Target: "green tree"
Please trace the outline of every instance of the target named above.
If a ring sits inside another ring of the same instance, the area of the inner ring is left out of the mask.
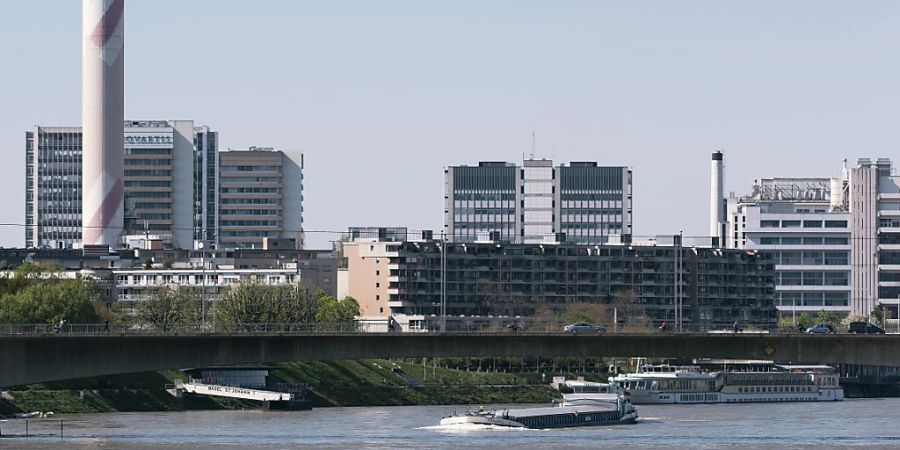
[[[198,322],[200,318],[200,306],[190,289],[182,287],[173,288],[169,287],[159,287],[150,290],[141,300],[137,302],[134,309],[135,315],[140,322],[155,329],[164,331],[171,330],[178,324],[189,324]]]
[[[37,323],[54,324],[63,319],[70,323],[96,323],[100,321],[103,308],[101,303],[95,300],[95,286],[92,281],[79,279],[64,279],[52,278],[35,281],[15,292],[0,296],[0,323]]]
[[[841,322],[842,315],[839,314],[832,311],[820,310],[816,317],[816,323],[826,323],[831,322],[834,324]]]
[[[260,323],[277,324],[310,322],[315,316],[316,301],[309,294],[307,290],[291,285],[280,285],[276,286],[266,285],[255,282],[246,282],[231,286],[216,304],[215,309],[216,318],[219,323],[241,326]]]
[[[875,323],[880,324],[883,328],[884,324],[884,312],[882,308],[876,308],[878,307],[874,308],[870,314],[870,316]]]
[[[356,318],[359,314],[359,305],[357,301],[351,297],[345,297],[341,301],[321,291],[316,292],[316,303],[315,322],[325,324],[346,324],[355,322]]]

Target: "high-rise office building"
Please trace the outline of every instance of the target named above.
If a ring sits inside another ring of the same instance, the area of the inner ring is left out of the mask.
[[[194,248],[197,242],[214,242],[216,217],[216,133],[207,127],[194,127],[193,121],[125,121],[124,154],[125,170],[124,185],[125,235],[155,235],[174,248]],[[80,127],[38,127],[26,133],[26,247],[71,248],[82,242],[82,133]]]
[[[230,150],[219,153],[219,202],[218,245],[222,248],[262,248],[264,239],[288,238],[294,240],[296,248],[303,248],[303,154],[298,154],[295,160],[283,151],[259,147],[252,147],[247,150]]]
[[[477,166],[452,166],[445,169],[445,220],[444,229],[448,240],[455,242],[473,242],[481,240],[492,240],[521,243],[534,243],[562,241],[579,244],[600,244],[609,242],[610,236],[632,235],[632,171],[626,167],[599,166],[594,162],[573,162],[567,165],[554,166],[551,160],[525,160],[521,167],[505,162],[482,162]]]

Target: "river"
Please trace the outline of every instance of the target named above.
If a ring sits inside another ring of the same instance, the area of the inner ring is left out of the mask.
[[[30,433],[44,434],[38,438],[0,438],[0,448],[84,448],[146,449],[179,448],[204,449],[271,449],[307,447],[351,449],[413,449],[510,448],[521,449],[622,447],[649,448],[687,448],[694,449],[766,447],[803,448],[873,448],[900,447],[900,424],[897,420],[900,398],[885,399],[849,399],[842,402],[814,403],[687,405],[637,405],[641,420],[635,425],[544,430],[513,430],[467,431],[443,429],[436,426],[440,418],[464,407],[441,406],[327,408],[294,412],[256,411],[204,411],[149,413],[109,413],[54,416],[51,420],[29,420]],[[24,433],[24,420],[9,420],[0,424],[4,436]],[[63,422],[63,439],[58,436],[60,418]]]

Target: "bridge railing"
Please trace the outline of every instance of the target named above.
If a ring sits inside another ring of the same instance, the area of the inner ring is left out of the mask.
[[[129,323],[71,324],[58,325],[48,324],[0,324],[0,335],[58,335],[62,336],[111,334],[128,335],[186,335],[209,334],[294,334],[359,333],[386,332],[386,327],[364,322],[352,322],[348,323],[284,323],[208,324],[192,323],[151,324]],[[446,332],[465,334],[477,333],[492,334],[548,334],[563,333],[566,323],[554,321],[527,323],[514,326],[498,326],[480,327],[462,324],[447,324]],[[582,330],[577,334],[634,334],[661,333],[657,328],[643,327],[624,327],[617,329],[602,329],[589,332]],[[735,333],[733,329],[726,327],[683,327],[681,332],[718,334]],[[413,332],[420,333],[437,332],[436,328],[420,330],[403,330],[398,332],[407,333]],[[744,334],[767,333],[771,331],[745,329],[737,332]],[[671,334],[679,332],[670,328],[663,333]]]
[[[0,324],[0,335],[76,335],[109,334],[162,335],[197,334],[267,334],[290,333],[347,333],[376,331],[370,325],[354,323],[262,323],[240,324],[153,324],[155,325],[129,323],[73,324],[56,325],[50,324]]]

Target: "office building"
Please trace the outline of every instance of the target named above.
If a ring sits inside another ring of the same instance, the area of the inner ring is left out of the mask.
[[[814,314],[822,310],[847,313],[851,310],[850,254],[851,218],[848,203],[846,176],[831,178],[774,178],[757,180],[750,195],[727,198],[727,223],[725,241],[729,248],[756,250],[770,255],[775,265],[776,277],[776,305],[783,315],[807,312]]]
[[[778,307],[783,313],[788,312],[829,310],[868,317],[874,310],[882,310],[890,318],[897,319],[900,296],[900,177],[893,175],[891,160],[884,158],[874,160],[863,158],[852,168],[844,167],[841,176],[829,178],[788,178],[764,179],[755,184],[751,196],[728,199],[728,224],[726,241],[729,247],[751,249],[771,253],[776,262]]]
[[[619,319],[640,320],[648,327],[666,321],[673,323],[679,315],[686,330],[723,329],[737,320],[746,325],[767,329],[775,326],[774,287],[774,269],[770,257],[755,252],[715,248],[683,247],[669,236],[669,245],[621,245],[517,244],[500,242],[446,243],[446,316],[455,318],[534,317],[548,311],[564,314],[568,307],[602,304],[611,310],[616,306]],[[403,242],[361,239],[342,245],[347,268],[339,273],[338,294],[354,297],[359,303],[363,317],[407,316],[401,323],[411,323],[410,327],[433,328],[434,317],[441,316],[441,241],[435,239]]]
[[[124,125],[124,239],[129,235],[152,235],[174,248],[194,248],[198,242],[215,243],[216,205],[217,133],[204,126],[195,127],[192,121],[153,121],[126,121]],[[79,127],[38,127],[26,133],[26,248],[72,248],[82,245],[82,174],[83,136]]]
[[[600,244],[608,242],[612,236],[632,235],[632,171],[626,167],[604,167],[592,162],[575,162],[553,166],[552,160],[524,160],[522,167],[507,162],[480,162],[478,166],[452,166],[445,169],[445,213],[444,233],[450,242],[473,242],[485,240],[519,243],[564,242],[583,244]]]
[[[262,248],[264,239],[293,238],[297,248],[303,248],[303,154],[298,154],[295,160],[282,151],[271,148],[252,147],[247,150],[231,150],[219,153],[219,203],[218,244],[220,248]]]

